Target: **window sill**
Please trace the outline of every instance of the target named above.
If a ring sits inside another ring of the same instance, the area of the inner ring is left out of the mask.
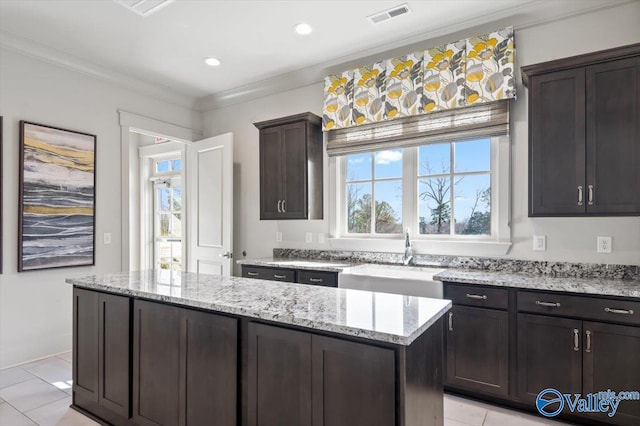
[[[456,256],[473,256],[486,257],[503,256],[507,254],[512,244],[508,242],[491,241],[449,240],[412,240],[412,246],[415,254],[449,255]],[[329,244],[332,249],[339,250],[345,250],[379,252],[396,252],[401,253],[404,249],[404,239],[360,238],[329,238]]]

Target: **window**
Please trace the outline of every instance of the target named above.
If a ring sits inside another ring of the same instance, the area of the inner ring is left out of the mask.
[[[402,150],[388,150],[347,156],[346,162],[345,194],[347,234],[402,234],[402,176],[403,172],[402,161],[403,157]]]

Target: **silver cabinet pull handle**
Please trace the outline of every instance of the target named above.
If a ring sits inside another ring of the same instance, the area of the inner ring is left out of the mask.
[[[486,295],[470,294],[466,294],[466,297],[470,299],[482,300],[486,300],[487,298],[487,296]]]
[[[626,310],[627,309],[617,309],[605,307],[604,310],[605,312],[617,314],[632,315],[634,314],[634,311],[630,309]]]
[[[285,213],[286,213],[286,200],[282,200],[282,212]]]
[[[309,280],[310,282],[321,283],[323,282],[323,279],[321,278],[311,278],[310,276]]]
[[[583,186],[581,185],[579,186],[578,187],[578,204],[579,206],[583,205]]]
[[[449,331],[453,331],[453,312],[449,312],[448,321],[448,325]]]
[[[586,333],[586,341],[587,339],[586,346],[586,351],[587,353],[591,352],[591,331],[587,330]]]
[[[574,351],[579,351],[579,331],[578,329],[574,329]]]
[[[592,185],[588,185],[588,205],[593,205],[594,203],[594,186]]]
[[[560,303],[556,302],[537,301],[536,300],[535,304],[540,306],[551,307],[560,307],[561,305]]]
[[[285,279],[286,277],[286,275],[284,275],[274,274],[274,278],[279,279]]]
[[[250,276],[257,276],[260,275],[256,272],[247,272],[247,275]]]
[[[282,213],[281,206],[282,200],[278,200],[277,208],[278,212],[278,213]]]

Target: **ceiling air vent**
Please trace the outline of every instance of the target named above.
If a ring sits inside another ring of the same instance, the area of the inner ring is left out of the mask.
[[[407,3],[376,13],[367,17],[367,18],[371,23],[376,24],[411,12]]]
[[[136,13],[141,16],[146,17],[156,12],[162,8],[173,2],[175,0],[112,0],[115,2],[123,6],[127,9]]]

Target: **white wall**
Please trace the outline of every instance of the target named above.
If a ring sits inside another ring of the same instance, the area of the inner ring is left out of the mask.
[[[6,50],[0,50],[0,113],[4,118],[3,163],[3,273],[0,277],[0,368],[71,349],[72,287],[64,283],[64,278],[121,270],[121,218],[120,171],[120,129],[117,110],[121,109],[191,128],[200,126],[201,115],[187,108],[167,103],[103,81]],[[16,253],[18,193],[19,120],[26,120],[85,132],[97,135],[96,240],[96,266],[17,273],[17,257]],[[106,231],[112,234],[112,244],[104,246],[102,236]]]
[[[317,249],[330,247],[328,243],[321,245],[317,243],[317,232],[329,233],[327,208],[325,204],[325,221],[259,221],[259,182],[258,131],[251,123],[259,121],[307,111],[321,115],[322,99],[322,82],[309,86],[231,106],[206,112],[203,117],[205,137],[232,131],[235,138],[234,162],[236,163],[234,252],[237,258],[242,258],[241,251],[246,250],[248,258],[269,257],[273,246]],[[527,217],[527,91],[521,84],[518,88],[518,99],[512,109],[512,239],[513,245],[506,257],[524,259],[629,264],[640,265],[640,217],[614,218],[545,218],[531,219]],[[516,26],[517,66],[521,66],[638,42],[640,34],[637,18],[640,14],[640,2],[633,2],[622,6],[542,24],[531,24],[536,18],[529,16],[515,16],[510,19],[488,24],[462,32],[410,46],[404,52],[427,47],[511,25]],[[597,235],[613,237],[613,254],[598,254],[595,249]],[[532,235],[547,235],[547,252],[532,252]],[[305,244],[305,232],[314,232],[314,244]],[[283,232],[283,243],[275,243],[275,234],[278,230]],[[367,61],[391,57],[387,54],[362,60]],[[344,69],[366,62],[346,64]]]

